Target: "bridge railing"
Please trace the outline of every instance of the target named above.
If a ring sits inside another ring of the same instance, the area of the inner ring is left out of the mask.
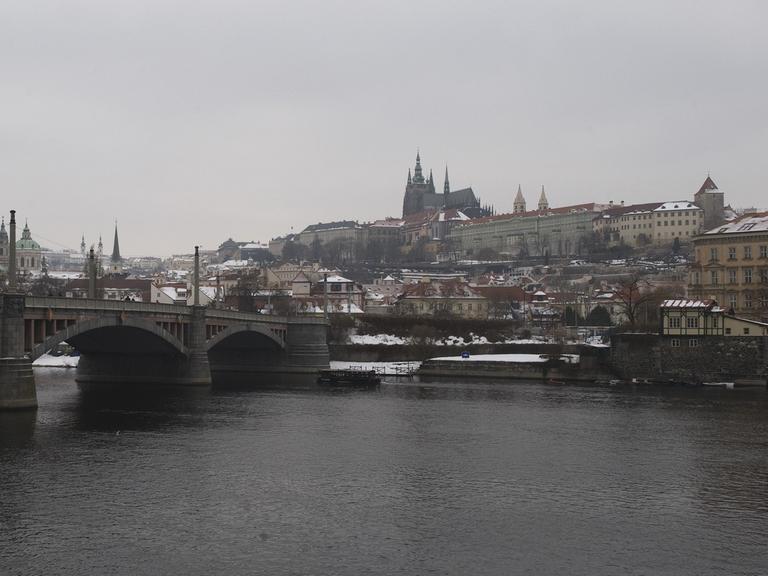
[[[26,297],[26,308],[47,308],[63,310],[88,310],[99,311],[110,310],[143,313],[159,313],[179,315],[188,315],[192,313],[187,307],[170,304],[163,304],[97,299],[42,297]]]
[[[171,304],[163,304],[147,302],[138,302],[96,299],[48,297],[39,297],[27,296],[26,301],[26,308],[69,310],[103,311],[108,310],[152,314],[161,314],[191,316],[191,307]],[[215,320],[226,320],[244,322],[256,322],[264,324],[323,324],[327,322],[321,317],[297,316],[277,316],[212,308],[207,308],[205,318]]]

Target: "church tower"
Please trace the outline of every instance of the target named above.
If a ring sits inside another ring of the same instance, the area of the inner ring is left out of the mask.
[[[115,229],[113,246],[113,250],[110,258],[109,269],[110,274],[118,274],[122,273],[123,269],[122,258],[120,254],[119,240],[118,236],[117,223],[115,223]]]
[[[524,198],[522,194],[521,186],[519,185],[517,193],[514,200],[513,207],[513,213],[522,213],[526,212],[526,203]]]
[[[548,201],[545,194],[544,186],[542,185],[541,193],[540,198],[538,204],[538,210],[541,211],[545,211],[549,209],[549,206]]]
[[[80,251],[81,255],[83,255],[84,256],[86,252],[86,245],[84,237],[84,235],[83,234],[81,238]]]
[[[447,165],[445,171],[444,184],[443,192],[446,196],[450,193],[450,189],[448,173]]]

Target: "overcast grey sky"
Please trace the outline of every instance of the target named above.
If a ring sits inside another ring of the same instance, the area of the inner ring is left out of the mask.
[[[439,187],[446,162],[453,187],[473,186],[483,201],[507,212],[519,183],[531,204],[544,183],[551,205],[609,200],[634,202],[690,198],[709,172],[734,206],[768,205],[763,185],[768,136],[765,109],[768,98],[768,3],[759,1],[651,0],[516,1],[386,0],[145,1],[5,0],[0,5],[0,211],[15,208],[44,246],[77,248],[81,233],[92,243],[100,232],[111,245],[113,219],[118,218],[123,253],[168,255],[200,244],[210,249],[228,237],[263,241],[319,221],[338,219],[370,220],[400,213],[407,170],[419,146],[425,168],[434,168]]]

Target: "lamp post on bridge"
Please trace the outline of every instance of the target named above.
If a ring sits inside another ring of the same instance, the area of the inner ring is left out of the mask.
[[[206,307],[200,305],[199,293],[200,287],[199,279],[200,271],[199,246],[195,246],[193,281],[194,294],[190,322],[189,340],[187,343],[189,354],[186,372],[185,384],[192,385],[211,385],[210,367],[207,348]]]
[[[9,242],[8,281],[9,282],[8,289],[8,293],[15,293],[17,286],[17,278],[16,241],[16,229],[15,210],[11,210],[10,212],[9,235],[10,233]]]
[[[200,302],[199,295],[200,285],[199,281],[200,269],[199,246],[195,246],[194,263],[193,291],[194,289],[193,304],[195,306],[199,306]]]

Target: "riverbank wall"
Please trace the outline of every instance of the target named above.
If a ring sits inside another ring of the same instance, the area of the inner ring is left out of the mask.
[[[657,381],[667,381],[697,384],[708,382],[732,382],[743,385],[766,385],[768,374],[768,339],[761,337],[708,336],[700,337],[671,337],[654,334],[616,334],[611,339],[610,363],[616,375],[623,379],[639,378]]]
[[[583,345],[565,345],[541,343],[510,344],[477,344],[454,346],[420,344],[408,345],[329,345],[331,360],[364,362],[422,361],[419,375],[528,379],[545,379],[590,381],[612,377],[610,370],[610,352],[608,348]],[[545,362],[487,362],[474,360],[465,362],[430,360],[438,357],[460,356],[462,352],[469,352],[470,357],[491,354],[522,354],[543,355],[553,358]],[[577,365],[556,360],[562,355],[576,355],[580,358]]]

